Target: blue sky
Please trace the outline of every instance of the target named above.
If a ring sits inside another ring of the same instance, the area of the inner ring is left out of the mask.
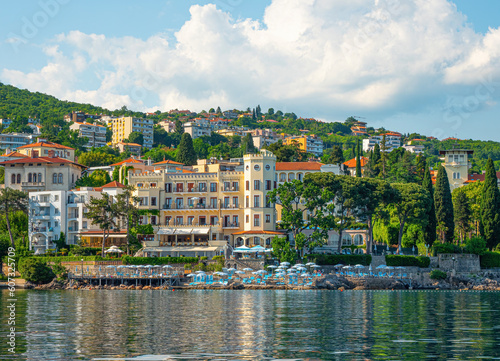
[[[142,2],[126,0],[42,0],[3,2],[0,17],[1,36],[0,47],[0,82],[54,95],[59,98],[100,105],[113,109],[126,105],[132,109],[148,111],[158,109],[187,108],[197,111],[219,106],[225,109],[261,106],[264,110],[270,107],[328,121],[342,120],[351,115],[363,116],[370,125],[405,132],[417,132],[442,138],[449,137],[500,140],[497,124],[500,106],[500,2],[493,0],[418,0],[229,0],[207,1],[179,0]]]

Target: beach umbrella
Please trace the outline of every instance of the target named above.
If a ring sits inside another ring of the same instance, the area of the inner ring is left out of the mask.
[[[187,277],[194,277],[197,275],[192,273],[190,274],[188,274]]]
[[[335,267],[343,267],[344,265],[345,264],[340,264],[340,263],[334,266]]]
[[[305,265],[307,266],[312,266],[317,265],[313,262],[310,262]]]
[[[370,273],[372,270],[372,266],[370,263],[369,269]]]
[[[245,274],[245,272],[243,271],[238,270],[234,272],[237,274]]]
[[[389,270],[393,270],[395,268],[391,266],[386,266],[385,269]]]
[[[320,268],[322,267],[318,265],[314,265],[311,267],[316,268]]]
[[[385,269],[386,267],[386,265],[380,265],[375,268],[379,269]]]
[[[125,265],[121,265],[116,268],[124,269],[122,268],[127,268],[129,267]]]
[[[228,270],[229,272],[233,272],[237,270],[234,268],[229,268]]]
[[[274,265],[271,265],[266,268],[269,268],[274,269],[278,268],[278,267]]]
[[[203,271],[199,270],[194,272],[197,274],[207,274]]]
[[[254,270],[251,268],[244,268],[243,271],[245,271],[250,272]]]
[[[353,267],[359,269],[362,268],[366,267],[360,264],[357,264]]]
[[[341,267],[344,269],[349,269],[353,268],[349,265]]]
[[[282,262],[281,261],[280,266],[290,266],[290,263],[288,262]]]
[[[110,265],[106,266],[106,268],[115,268],[117,267],[113,265]]]
[[[304,265],[300,263],[298,263],[293,266],[293,267],[297,268],[298,267],[303,267]]]
[[[310,274],[306,273],[304,273],[299,276],[303,277],[310,277]]]
[[[166,265],[164,266],[162,267],[164,268],[174,268],[170,265]]]

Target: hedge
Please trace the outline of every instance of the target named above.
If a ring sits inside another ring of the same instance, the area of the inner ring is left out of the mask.
[[[436,269],[437,270],[432,270],[430,273],[430,278],[434,280],[443,280],[447,278],[447,273]]]
[[[486,252],[486,253],[480,256],[480,264],[481,268],[491,268],[500,267],[500,253],[496,252]]]
[[[175,264],[197,263],[200,261],[198,257],[140,257],[122,256],[121,260],[124,264],[133,265],[143,265],[148,264],[152,265]]]
[[[312,255],[307,255],[308,259],[313,261],[319,265],[333,265],[340,264],[351,265],[360,264],[366,266],[371,265],[372,256],[364,254],[362,255],[334,255],[314,254],[310,254]]]
[[[39,260],[46,263],[51,262],[58,262],[56,261],[65,262],[81,262],[82,258],[85,261],[98,261],[107,260],[99,256],[31,256],[29,257],[24,257],[21,259],[34,259]]]
[[[387,266],[414,266],[424,268],[428,268],[430,264],[430,257],[421,256],[415,257],[416,256],[393,255],[386,255],[385,258]]]

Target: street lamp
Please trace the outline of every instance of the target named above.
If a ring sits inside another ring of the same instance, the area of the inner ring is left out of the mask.
[[[83,263],[84,259],[83,258],[81,259],[82,265],[82,269],[81,274],[82,272],[82,279],[83,277]]]

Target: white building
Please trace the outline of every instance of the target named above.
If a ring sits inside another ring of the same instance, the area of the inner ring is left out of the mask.
[[[385,142],[386,152],[390,152],[402,146],[401,141],[401,134],[392,132],[385,134]],[[373,150],[375,146],[375,144],[379,144],[381,151],[383,151],[382,146],[384,136],[382,133],[381,135],[373,136],[369,138],[363,140],[362,144],[364,152],[369,152]]]
[[[166,120],[162,121],[157,124],[160,125],[167,133],[171,133],[175,132],[175,122]]]
[[[403,148],[408,151],[412,153],[418,154],[422,154],[424,151],[425,147],[422,145],[403,145]]]
[[[11,149],[15,150],[20,147],[26,145],[33,143],[33,135],[24,133],[5,133],[0,135],[0,149]]]
[[[202,136],[210,136],[212,131],[211,127],[210,126],[206,126],[195,122],[187,122],[185,123],[184,124],[184,132],[190,134],[191,138],[195,139]]]
[[[79,137],[87,137],[88,141],[85,147],[90,148],[94,147],[97,148],[101,147],[106,146],[106,127],[101,125],[86,123],[75,122],[70,126],[70,130],[79,131]]]

